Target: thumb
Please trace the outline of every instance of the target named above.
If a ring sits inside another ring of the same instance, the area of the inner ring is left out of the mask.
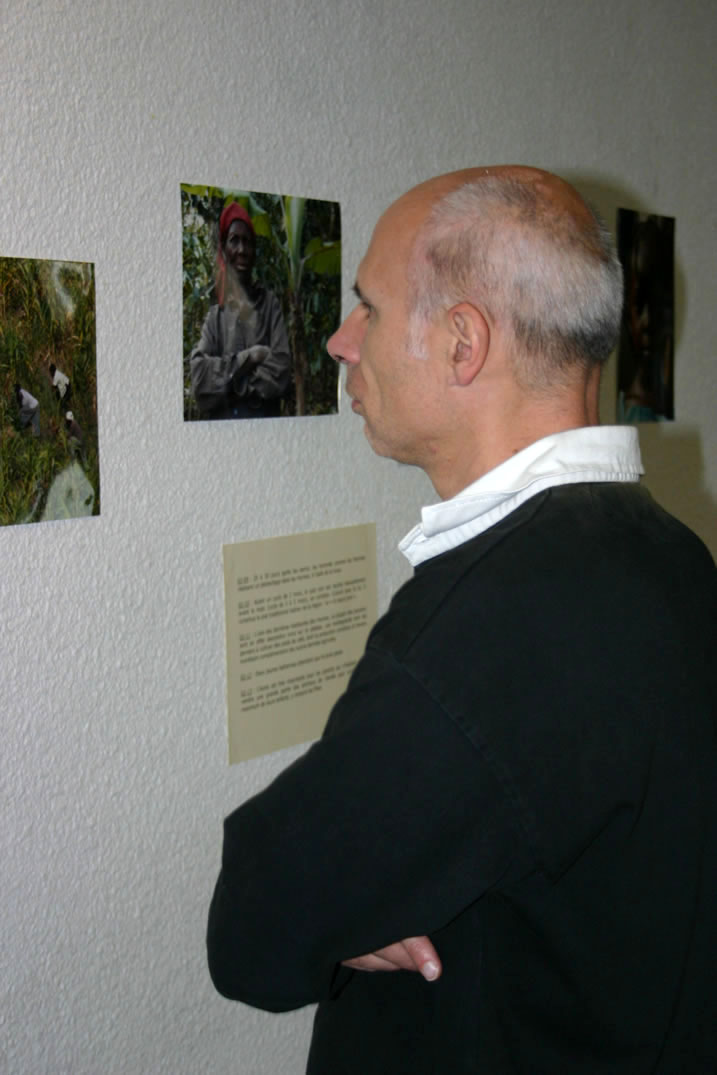
[[[402,943],[409,954],[417,969],[427,981],[432,981],[438,978],[442,971],[441,962],[434,946],[427,936],[405,938]]]

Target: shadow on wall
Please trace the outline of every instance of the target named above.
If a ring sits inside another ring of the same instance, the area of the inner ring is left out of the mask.
[[[717,559],[717,503],[704,485],[703,477],[704,465],[700,429],[664,423],[646,423],[638,426],[645,474],[644,482],[658,502],[697,533],[709,548],[713,556]]]
[[[703,478],[704,468],[701,434],[699,428],[680,424],[678,410],[676,422],[642,423],[638,427],[645,474],[643,481],[658,502],[697,533],[717,560],[717,503],[705,487]],[[670,206],[652,204],[646,195],[612,178],[562,171],[562,175],[575,186],[591,205],[599,212],[614,235],[618,208],[626,208],[646,213],[670,214]],[[676,251],[675,274],[675,363],[680,361],[679,347],[686,321],[688,299],[685,274]],[[617,390],[616,357],[614,353],[605,370],[601,387],[600,408],[602,421],[607,424],[615,422]]]
[[[583,196],[602,216],[615,237],[617,208],[630,209],[640,213],[670,215],[672,207],[651,203],[646,195],[610,178],[587,176],[577,172],[561,172],[564,178],[573,184]],[[676,248],[675,254],[674,302],[675,306],[674,345],[676,355],[680,343],[687,313],[687,298],[686,279]],[[679,230],[679,218],[676,226]]]
[[[601,215],[614,236],[616,235],[617,213],[618,208],[632,209],[639,212],[669,214],[670,206],[657,206],[649,202],[646,195],[612,178],[584,174],[577,172],[561,171],[562,175],[577,188],[584,197]],[[614,352],[607,365],[602,378],[600,397],[600,411],[602,422],[609,424],[615,422],[617,397],[617,356]],[[675,362],[679,361],[678,351],[686,316],[687,299],[685,276],[680,263],[676,258],[674,270],[674,301],[675,305],[674,344]],[[717,533],[712,541],[717,543]]]

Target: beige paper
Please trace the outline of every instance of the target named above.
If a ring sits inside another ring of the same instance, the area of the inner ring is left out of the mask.
[[[375,524],[366,524],[224,546],[229,760],[230,764],[318,737],[365,646],[367,635],[377,616]]]

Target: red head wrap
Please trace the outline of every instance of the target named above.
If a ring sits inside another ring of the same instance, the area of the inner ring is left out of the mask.
[[[223,249],[231,224],[236,220],[241,220],[248,226],[254,236],[255,232],[249,212],[237,203],[233,201],[223,209],[219,222],[219,245],[216,258],[217,264],[216,283],[216,291],[219,304],[223,306],[224,298],[224,288],[226,273],[226,265],[223,253]]]
[[[236,220],[241,220],[248,226],[254,235],[254,228],[249,212],[236,202],[233,202],[225,207],[220,217],[219,226],[220,242],[223,247],[231,224]]]

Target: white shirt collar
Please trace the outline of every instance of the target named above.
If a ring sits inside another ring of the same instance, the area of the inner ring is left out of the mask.
[[[432,557],[456,547],[492,526],[531,497],[552,486],[581,482],[636,482],[644,472],[640,455],[637,429],[626,426],[591,426],[557,433],[540,439],[501,463],[452,498],[423,508],[420,523],[407,534],[398,547],[414,567]]]

